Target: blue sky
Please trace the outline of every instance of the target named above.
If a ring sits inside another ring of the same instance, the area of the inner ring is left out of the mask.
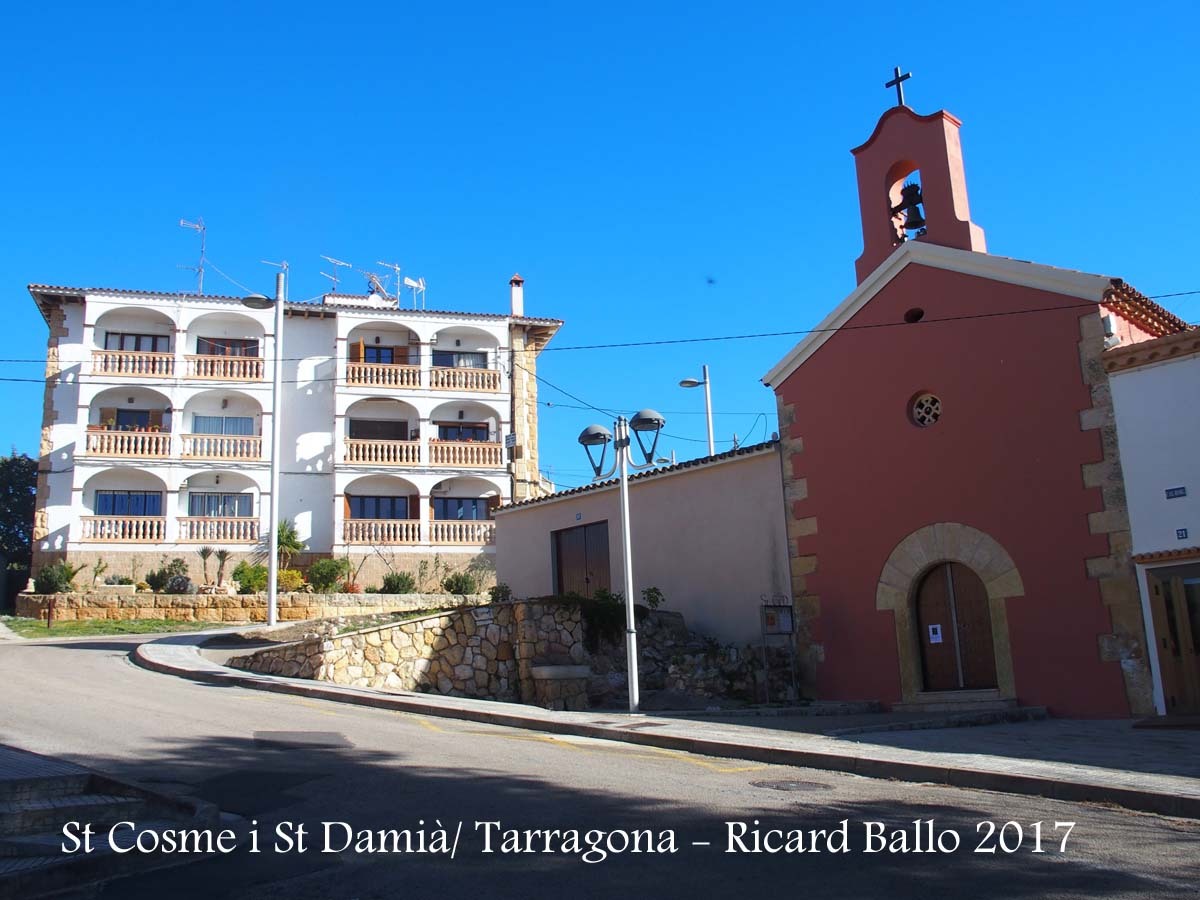
[[[960,117],[973,219],[985,229],[992,253],[1121,276],[1148,294],[1200,289],[1196,235],[1198,134],[1194,43],[1200,15],[1189,6],[1119,3],[966,5],[822,4],[756,3],[602,4],[228,4],[58,4],[9,10],[0,48],[7,136],[0,148],[0,279],[8,312],[4,357],[43,357],[46,329],[24,288],[30,282],[169,290],[191,289],[196,236],[176,226],[179,217],[206,219],[210,260],[238,282],[269,293],[273,273],[258,260],[286,258],[292,263],[292,300],[320,294],[322,253],[364,265],[384,258],[427,280],[431,308],[504,312],[511,272],[525,275],[527,312],[566,319],[556,346],[802,329],[813,325],[850,290],[861,240],[851,148],[864,140],[894,95],[881,86],[897,63],[914,72],[907,100],[920,113],[946,108]],[[710,364],[719,441],[762,438],[776,428],[772,394],[757,381],[795,340],[775,338],[676,347],[547,353],[539,365],[543,377],[600,408],[666,410],[665,448],[684,458],[704,452],[703,397],[675,385]],[[597,414],[543,386],[542,463],[563,487],[587,481],[586,461],[574,438]],[[0,446],[36,452],[42,403],[38,384],[7,383]],[[1200,320],[1200,295],[1166,301],[1190,322]],[[3,377],[41,377],[38,364],[2,363]],[[208,292],[241,292],[210,270]]]

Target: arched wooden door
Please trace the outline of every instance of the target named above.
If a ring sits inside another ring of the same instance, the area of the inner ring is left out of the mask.
[[[917,589],[916,608],[921,648],[925,691],[941,691],[997,688],[997,680],[990,612],[986,590],[980,578],[969,568],[959,563],[946,563],[936,566],[925,575]]]

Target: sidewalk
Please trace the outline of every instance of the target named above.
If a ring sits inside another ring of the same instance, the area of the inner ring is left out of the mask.
[[[1135,810],[1200,820],[1200,731],[1162,732],[1132,729],[1130,722],[1046,722],[974,728],[875,733],[847,738],[789,730],[786,717],[757,720],[771,726],[737,724],[705,718],[670,718],[612,712],[558,712],[525,705],[428,694],[385,692],[232,670],[201,656],[198,646],[211,635],[187,634],[140,644],[134,654],[135,663],[152,670],[198,680],[441,717],[617,741],[713,756],[845,772],[865,776],[1032,795],[1070,801],[1107,803]]]

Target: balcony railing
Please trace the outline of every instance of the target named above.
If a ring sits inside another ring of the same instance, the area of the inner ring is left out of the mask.
[[[103,375],[164,378],[174,376],[174,353],[97,350],[93,352],[92,375]]]
[[[377,387],[403,388],[420,389],[420,367],[411,365],[350,362],[347,364],[346,383],[350,385]]]
[[[145,516],[86,516],[80,518],[82,529],[81,540],[92,542],[112,542],[161,543],[165,536],[165,518]]]
[[[435,544],[490,544],[494,542],[495,523],[491,521],[454,521],[434,521],[430,522],[431,530],[431,542]]]
[[[374,519],[348,519],[344,521],[343,535],[345,543],[366,544],[417,544],[420,539],[420,524],[418,520],[393,519],[382,520]]]
[[[430,440],[430,465],[469,468],[483,468],[500,467],[504,465],[502,444],[496,443],[444,441]]]
[[[227,460],[257,460],[262,458],[262,436],[211,435],[205,434],[183,434],[182,439],[182,457]]]
[[[130,458],[163,458],[170,456],[171,434],[163,432],[106,431],[101,430],[86,432],[86,453],[91,455]]]
[[[493,369],[462,367],[433,367],[431,371],[431,389],[438,390],[478,391],[495,392],[500,390],[500,371]]]
[[[216,543],[254,543],[258,541],[259,523],[258,518],[248,517],[182,517],[178,520],[180,524],[180,541],[185,542]]]
[[[186,359],[187,365],[187,377],[191,378],[232,381],[259,381],[263,379],[264,363],[262,357],[234,356],[188,355]]]
[[[352,464],[390,466],[416,465],[420,463],[419,443],[414,441],[346,439],[345,463]]]

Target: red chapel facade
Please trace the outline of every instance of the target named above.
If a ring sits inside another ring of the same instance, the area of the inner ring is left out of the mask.
[[[984,708],[1018,704],[1047,707],[1054,715],[1101,717],[1153,714],[1152,690],[1109,385],[1100,354],[1116,343],[1131,344],[1187,330],[1185,323],[1120,280],[989,255],[982,229],[970,219],[957,119],[944,111],[923,117],[902,105],[885,112],[867,143],[855,149],[864,243],[855,290],[762,379],[776,394],[783,447],[789,553],[804,691],[822,699],[877,699],[898,709]]]

